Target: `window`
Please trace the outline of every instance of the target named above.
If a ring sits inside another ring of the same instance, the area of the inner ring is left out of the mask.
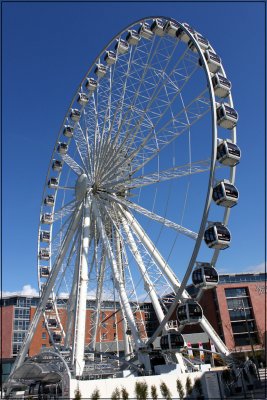
[[[46,332],[42,332],[42,339],[46,339]]]
[[[113,338],[113,340],[116,340],[117,339],[117,335],[118,334],[114,333]]]
[[[107,339],[107,335],[108,334],[104,333],[102,334],[101,335],[101,340],[106,340]]]
[[[247,288],[227,288],[229,289],[225,289],[225,294],[226,298],[233,297],[244,297],[248,296]]]
[[[46,344],[42,344],[42,348],[46,348]]]

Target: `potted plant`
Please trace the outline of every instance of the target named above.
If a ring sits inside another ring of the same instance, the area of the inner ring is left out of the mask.
[[[160,390],[163,397],[167,400],[172,400],[170,391],[166,384],[163,381],[160,385]]]
[[[118,388],[116,387],[112,393],[111,398],[111,400],[119,400],[120,398],[120,392]]]
[[[158,395],[156,386],[154,385],[152,385],[151,388],[151,396],[153,400],[157,400],[158,399]]]
[[[186,392],[188,396],[189,394],[189,397],[192,393],[193,389],[191,378],[188,376],[186,380]]]
[[[148,396],[148,386],[146,382],[145,381],[143,382],[136,382],[135,386],[135,390],[136,398],[138,400],[146,400]]]
[[[126,389],[125,387],[122,387],[121,391],[122,399],[124,400],[128,400],[129,398],[129,394]]]
[[[81,400],[82,396],[81,397],[81,393],[78,387],[77,390],[76,388],[74,395],[75,393],[74,400]]]
[[[98,389],[96,388],[91,395],[91,400],[99,400],[100,396],[100,393]]]
[[[179,396],[180,399],[184,399],[185,394],[182,383],[181,382],[178,378],[176,381],[176,385]]]

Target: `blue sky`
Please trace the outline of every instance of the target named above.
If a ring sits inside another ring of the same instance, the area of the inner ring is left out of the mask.
[[[2,53],[3,83],[2,89],[3,113],[3,232],[3,290],[11,292],[20,290],[27,284],[26,291],[37,287],[36,253],[40,203],[47,170],[53,147],[64,116],[81,80],[97,55],[114,35],[135,20],[154,15],[170,16],[181,22],[188,22],[211,41],[221,57],[228,76],[233,85],[232,94],[239,117],[237,131],[238,143],[242,151],[242,159],[237,171],[236,184],[240,192],[240,203],[231,211],[230,228],[233,238],[231,248],[221,254],[217,265],[221,271],[235,273],[253,270],[263,270],[264,256],[264,101],[264,3],[214,3],[180,3],[111,3],[41,3],[3,3]]]

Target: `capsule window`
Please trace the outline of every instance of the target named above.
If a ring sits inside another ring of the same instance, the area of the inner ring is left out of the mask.
[[[106,53],[104,59],[107,63],[107,64],[111,65],[115,63],[117,59],[116,54],[112,51],[106,51]]]
[[[46,213],[42,215],[41,222],[45,224],[51,224],[53,222],[53,218],[52,214]]]
[[[169,35],[175,37],[177,32],[179,28],[179,25],[172,21],[167,21],[164,26],[164,32],[165,32]]]
[[[50,240],[50,231],[41,231],[40,234],[40,240],[43,242],[49,242]]]
[[[94,71],[97,76],[101,78],[102,77],[104,77],[107,71],[107,67],[102,64],[97,64],[95,69]]]

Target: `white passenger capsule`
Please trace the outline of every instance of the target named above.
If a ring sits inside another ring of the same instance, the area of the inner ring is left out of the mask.
[[[129,30],[127,34],[126,39],[127,43],[129,43],[131,45],[137,45],[139,43],[140,39],[141,39],[139,33],[138,35],[137,31],[133,30]]]
[[[93,92],[94,92],[97,87],[97,81],[95,79],[91,78],[87,78],[86,80],[86,84],[85,85],[88,91],[92,93]]]
[[[151,30],[155,35],[162,36],[164,35],[164,24],[162,20],[157,18],[158,19],[154,19],[151,25]]]
[[[101,78],[105,76],[107,72],[107,67],[102,64],[96,64],[95,70],[94,71],[97,76]]]
[[[232,129],[236,126],[238,119],[238,114],[236,110],[225,103],[223,103],[219,105],[220,106],[216,109],[217,115],[217,124],[222,127],[228,129]]]
[[[213,189],[213,192],[212,197],[216,204],[222,206],[230,208],[236,205],[238,201],[239,195],[237,188],[229,182],[229,180],[224,179],[216,184]]]
[[[77,101],[80,105],[84,106],[88,103],[89,99],[89,98],[85,93],[81,92],[78,94]]]
[[[53,170],[56,171],[60,172],[62,169],[63,165],[62,161],[58,160],[53,160],[52,167]]]
[[[53,341],[56,343],[60,343],[62,338],[62,335],[59,333],[53,333],[53,334],[52,338],[53,336]]]
[[[199,33],[195,33],[195,38],[197,41],[200,47],[203,51],[207,50],[209,47],[209,41],[205,38]],[[191,39],[188,43],[188,47],[194,52],[197,53],[197,49],[192,40]]]
[[[219,56],[215,53],[210,50],[206,50],[204,53],[204,56],[205,58],[210,72],[215,73],[219,71],[221,67],[221,60]],[[202,61],[200,60],[199,59],[199,64],[202,65]]]
[[[54,204],[54,196],[52,195],[47,195],[44,200],[44,204],[47,206],[48,206],[52,207]]]
[[[50,254],[49,249],[43,248],[42,247],[39,251],[39,258],[40,260],[44,260],[48,261],[50,258]]]
[[[70,116],[70,117],[74,122],[78,122],[79,121],[81,116],[81,112],[77,109],[71,109]]]
[[[48,278],[50,273],[50,268],[45,266],[41,266],[40,269],[40,277],[44,278]]]
[[[224,165],[232,167],[236,166],[240,161],[241,156],[241,152],[240,148],[229,139],[223,140],[219,139],[218,141],[217,150],[217,161]]]
[[[231,235],[229,230],[228,229],[223,223],[219,222],[210,222],[208,227],[207,228],[204,233],[204,240],[206,244],[207,244],[209,248],[218,249],[222,250],[228,248],[230,244],[231,239]]]
[[[231,83],[227,78],[220,74],[215,74],[212,78],[212,83],[215,95],[219,97],[223,98],[227,97],[230,93],[231,87]]]
[[[215,268],[209,263],[207,263],[197,262],[194,270],[192,274],[192,281],[195,287],[205,289],[209,289],[217,286],[219,279],[218,274]]]
[[[58,324],[56,318],[49,318],[48,321],[48,326],[52,328],[57,328]]]
[[[164,32],[170,36],[175,37],[176,37],[176,34],[179,28],[179,25],[172,21],[167,21],[164,26]]]
[[[171,331],[166,334],[162,335],[160,339],[160,346],[162,351],[173,352],[178,352],[182,350],[185,346],[185,343],[184,338],[182,334],[176,331]]]
[[[111,51],[106,51],[106,53],[104,59],[108,65],[111,65],[115,63],[117,59],[115,52]]]
[[[40,241],[43,242],[49,242],[50,240],[50,231],[40,231]]]
[[[53,177],[49,179],[48,182],[48,187],[53,189],[58,187],[59,182],[57,178]]]
[[[184,29],[180,27],[177,31],[176,34],[176,35],[179,39],[185,43],[188,43],[191,38],[190,37]],[[195,30],[188,24],[186,23],[182,23],[183,27],[184,27],[193,35],[195,34]]]
[[[153,37],[153,33],[150,28],[149,24],[146,22],[144,23],[142,23],[138,31],[139,35],[142,37],[146,39],[151,39]]]
[[[129,44],[127,43],[128,42],[122,39],[119,39],[116,44],[115,46],[115,50],[117,50],[117,53],[120,54],[124,54],[128,51],[129,47]]]
[[[191,299],[187,300],[183,303],[184,304],[178,305],[176,314],[178,322],[182,325],[186,325],[189,324],[189,325],[198,323],[202,320],[203,314],[203,312],[201,306],[195,301]]]
[[[53,222],[53,215],[50,213],[46,213],[44,214],[43,214],[41,218],[41,222],[44,224],[52,224]]]
[[[63,142],[59,142],[57,149],[58,153],[62,154],[66,154],[68,150],[68,144]]]

